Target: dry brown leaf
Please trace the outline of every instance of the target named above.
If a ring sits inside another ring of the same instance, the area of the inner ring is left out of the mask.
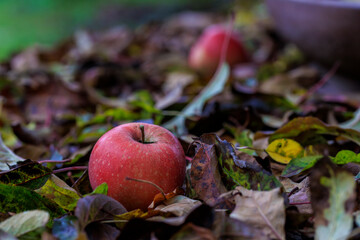
[[[160,205],[155,208],[155,212],[157,210],[163,213],[170,213],[178,217],[186,215],[188,215],[192,210],[201,205],[201,202],[181,195],[178,195],[170,199],[166,200]]]
[[[164,109],[179,101],[182,98],[183,94],[184,88],[190,84],[195,81],[195,76],[192,74],[184,72],[171,72],[166,76],[166,80],[164,83],[163,88],[164,96],[160,97],[156,102],[156,105],[155,105],[157,109]]]
[[[270,191],[256,191],[248,190],[240,186],[239,186],[234,190],[221,196],[226,198],[230,197],[233,198],[236,204],[236,207],[230,215],[230,217],[243,221],[262,230],[267,235],[272,238],[285,239],[285,210],[284,199],[281,193],[281,189],[277,188]]]
[[[187,223],[189,224],[185,224],[175,235],[171,237],[171,240],[178,240],[182,239],[193,240],[200,240],[198,239],[205,240],[216,240],[216,238],[210,229],[202,227],[195,225],[192,223]]]
[[[159,205],[163,203],[164,203],[165,200],[171,200],[169,199],[173,198],[178,195],[184,195],[185,193],[183,189],[179,187],[178,187],[172,192],[168,193],[164,194],[165,193],[160,193],[156,194],[153,201],[148,208],[149,209],[153,209],[157,207]]]
[[[299,183],[295,183],[298,190],[293,192],[294,193],[289,196],[289,200],[292,205],[294,205],[298,208],[299,212],[299,213],[308,214],[312,214],[313,212],[310,202],[310,192],[309,179],[308,177]],[[305,203],[310,203],[308,204],[303,204]],[[291,181],[290,178],[289,181]]]

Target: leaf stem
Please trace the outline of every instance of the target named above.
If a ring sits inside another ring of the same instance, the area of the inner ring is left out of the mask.
[[[125,180],[128,180],[140,182],[149,184],[153,186],[158,189],[161,193],[163,196],[165,200],[166,198],[166,196],[162,188],[156,184],[150,181],[145,180],[141,179],[132,178],[128,177],[125,177]]]
[[[145,143],[145,136],[144,125],[140,125],[139,128],[140,126],[141,133],[142,137],[141,135],[142,138],[141,139],[142,143]]]

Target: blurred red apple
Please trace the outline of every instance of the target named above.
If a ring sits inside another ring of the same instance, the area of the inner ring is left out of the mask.
[[[222,53],[224,44],[228,34],[229,34],[228,46],[226,50],[226,56],[225,60],[229,65],[233,65],[237,63],[246,62],[248,58],[247,54],[239,37],[235,32],[231,31],[223,26],[219,25],[214,25],[205,29],[205,30],[191,49],[189,54],[188,63],[190,67],[196,70],[207,73],[211,74],[215,72],[219,63]]]
[[[160,187],[167,193],[172,191],[177,187],[182,186],[185,176],[185,155],[181,145],[175,136],[165,128],[155,125],[143,123],[127,123],[114,128],[103,135],[96,143],[92,151],[89,162],[89,177],[92,188],[96,188],[99,185],[105,182],[108,184],[108,195],[121,202],[128,211],[139,208],[145,210],[152,203],[154,196],[160,191],[153,186],[149,184],[141,182],[126,180],[126,177],[146,180],[156,184]],[[141,125],[143,125],[144,135],[144,142],[142,139]]]

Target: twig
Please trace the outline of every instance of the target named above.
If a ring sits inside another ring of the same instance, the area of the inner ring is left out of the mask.
[[[140,182],[149,184],[153,186],[159,190],[163,196],[166,201],[166,196],[162,188],[156,184],[150,181],[145,180],[141,179],[137,179],[128,177],[125,177],[125,180],[128,180]]]
[[[63,163],[71,161],[73,159],[67,158],[69,159],[59,160],[44,160],[38,161],[39,164],[48,163]]]
[[[86,166],[73,166],[75,167],[70,167],[59,169],[53,171],[54,174],[68,171],[84,170],[87,170],[88,167]]]
[[[309,201],[307,202],[293,202],[288,204],[291,205],[296,205],[294,206],[299,205],[304,205],[311,204],[311,202]]]
[[[105,221],[101,221],[101,223],[126,223],[130,221],[128,220],[103,220]]]
[[[325,74],[319,82],[318,82],[307,91],[299,100],[297,104],[297,105],[301,105],[303,103],[313,94],[326,84],[336,72],[338,69],[340,65],[340,62],[336,62],[330,70],[330,71]]]
[[[75,189],[75,191],[78,187],[77,186],[87,174],[87,170],[88,172],[87,168],[82,174],[75,182],[71,187]]]

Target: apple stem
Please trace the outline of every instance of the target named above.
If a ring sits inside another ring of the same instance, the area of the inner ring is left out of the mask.
[[[166,198],[166,196],[162,188],[156,184],[150,181],[145,180],[141,179],[132,178],[128,177],[125,177],[125,180],[128,180],[140,182],[149,184],[153,186],[158,189],[161,193],[163,196],[165,200]]]
[[[141,131],[142,137],[142,143],[145,143],[145,136],[144,125],[141,125],[139,126]]]

